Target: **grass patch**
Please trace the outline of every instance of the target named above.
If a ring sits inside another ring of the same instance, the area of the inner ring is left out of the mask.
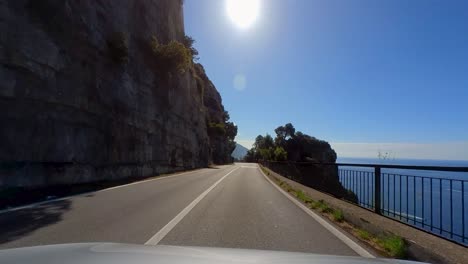
[[[309,204],[309,208],[314,209],[314,210],[318,208],[318,203],[314,201]]]
[[[390,256],[398,258],[402,258],[406,257],[407,247],[405,242],[404,239],[398,236],[394,235],[390,235],[380,239],[378,239],[378,243]]]
[[[355,233],[359,238],[368,242],[375,247],[379,248],[391,257],[396,258],[405,258],[407,254],[407,245],[404,239],[398,236],[394,235],[387,235],[379,237],[374,236],[367,231],[355,227]]]
[[[260,167],[263,172],[267,175],[270,175],[270,172],[262,166]],[[274,178],[277,183],[283,183],[283,182],[279,180],[279,179],[275,177],[276,178]]]
[[[357,229],[357,233],[358,237],[359,237],[364,240],[370,240],[371,238],[371,234],[370,236],[369,232],[366,231],[361,229]]]
[[[309,203],[313,200],[310,197],[305,194],[302,190],[298,190],[297,192],[296,190],[296,197],[302,201],[306,203]]]
[[[344,215],[342,210],[335,210],[333,213],[333,219],[338,222],[343,222],[344,220]]]
[[[296,190],[293,188],[287,183],[283,181],[280,181],[279,186],[288,192],[290,192],[296,195]]]
[[[333,209],[326,204],[323,200],[319,200],[317,203],[317,207],[321,212],[326,213],[333,213],[334,211]]]

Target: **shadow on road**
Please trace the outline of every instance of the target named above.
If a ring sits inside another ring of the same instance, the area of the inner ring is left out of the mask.
[[[31,208],[0,214],[0,245],[6,243],[19,239],[38,229],[62,221],[62,214],[70,209],[72,201],[64,200],[36,206],[38,207]]]

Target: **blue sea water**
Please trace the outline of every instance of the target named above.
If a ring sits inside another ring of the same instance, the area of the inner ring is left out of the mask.
[[[381,169],[381,206],[383,214],[417,227],[466,245],[468,244],[468,172],[454,172],[394,169]],[[373,168],[339,166],[340,180],[345,187],[357,194],[361,206],[374,208],[374,181]],[[468,167],[468,161],[430,160],[398,159],[345,158],[338,158],[337,163],[370,164],[422,166]]]

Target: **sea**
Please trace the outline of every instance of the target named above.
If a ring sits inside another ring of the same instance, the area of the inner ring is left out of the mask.
[[[443,237],[461,244],[468,245],[468,172],[427,171],[423,170],[389,169],[381,169],[381,206],[383,214],[397,220]],[[373,196],[374,184],[373,168],[339,166],[339,174],[341,183],[348,189],[354,192],[358,197],[360,205],[370,209],[374,208],[374,200]],[[369,164],[396,165],[419,166],[468,167],[468,161],[437,160],[358,158],[351,158],[339,157],[336,163]]]

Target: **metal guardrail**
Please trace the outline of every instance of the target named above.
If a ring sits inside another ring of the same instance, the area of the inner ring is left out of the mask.
[[[293,163],[299,166],[336,166],[339,179],[344,188],[355,193],[358,198],[358,206],[374,211],[378,214],[385,216],[466,246],[468,245],[468,237],[466,227],[467,218],[466,201],[468,194],[468,167],[411,166],[397,165],[365,164],[300,162],[302,163]],[[439,174],[452,174],[448,176],[436,176]]]

